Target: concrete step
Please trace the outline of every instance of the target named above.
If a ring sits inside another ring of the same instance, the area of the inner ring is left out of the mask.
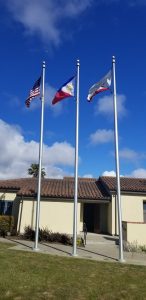
[[[117,236],[113,236],[100,234],[91,233],[87,233],[86,240],[86,242],[88,245],[91,244],[89,245],[94,244],[109,244],[113,245],[118,244],[118,242],[119,238]],[[79,237],[82,237],[83,239],[84,235],[82,232]]]

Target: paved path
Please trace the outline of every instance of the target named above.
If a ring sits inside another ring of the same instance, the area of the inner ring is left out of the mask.
[[[77,247],[77,258],[81,258],[88,259],[103,261],[114,262],[118,262],[119,254],[119,248],[117,244],[118,240],[117,237],[105,236],[102,235],[88,234],[87,239],[87,244],[84,249],[84,247]],[[68,257],[72,257],[72,247],[63,245],[62,244],[50,243],[48,243],[42,242],[38,244],[39,250],[38,252],[52,255],[56,255]],[[37,252],[33,250],[34,242],[22,240],[18,240],[6,238],[5,239],[1,238],[0,237],[0,242],[6,242],[15,243],[15,246],[10,246],[10,249],[15,250],[32,251]],[[144,265],[146,266],[146,254],[144,253],[138,253],[134,252],[132,253],[128,252],[124,252],[124,255],[125,263],[131,264]]]

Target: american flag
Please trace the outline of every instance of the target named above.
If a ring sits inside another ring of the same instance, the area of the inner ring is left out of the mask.
[[[30,91],[29,95],[25,102],[25,103],[28,108],[30,107],[30,102],[31,104],[32,99],[39,95],[40,95],[40,89],[41,77],[39,77],[39,78],[35,83],[33,87]]]

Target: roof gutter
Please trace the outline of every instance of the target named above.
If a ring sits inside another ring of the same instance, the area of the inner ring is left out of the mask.
[[[122,191],[121,189],[121,195],[139,195],[146,196],[146,192],[141,192],[137,191],[131,192],[133,191]],[[111,194],[112,195],[116,195],[116,191],[113,191],[112,189]]]
[[[42,201],[47,201],[52,202],[50,201],[57,202],[73,202],[74,200],[74,198],[70,198],[56,197],[43,197],[42,195],[41,200]],[[78,203],[108,203],[112,200],[110,198],[108,199],[83,199],[79,198],[78,201]],[[36,197],[37,196],[19,196],[20,198],[22,197],[24,201],[25,200],[27,201],[31,200],[32,201],[37,200]]]

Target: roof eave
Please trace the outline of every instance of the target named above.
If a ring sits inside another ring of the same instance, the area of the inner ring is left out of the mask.
[[[41,201],[48,201],[59,202],[57,201],[62,202],[60,201],[65,202],[73,202],[74,200],[74,198],[60,197],[55,197],[41,196]],[[78,198],[78,203],[109,203],[111,200],[111,198],[97,199],[82,198]],[[19,195],[19,197],[20,197],[24,200],[37,200],[36,195],[35,196],[33,195],[29,196],[31,195],[26,196],[28,195]]]
[[[142,191],[121,191],[121,195],[144,195],[145,196],[146,195],[146,191],[140,192]],[[111,194],[114,195],[116,195],[116,193],[117,195],[116,190],[111,190]]]

